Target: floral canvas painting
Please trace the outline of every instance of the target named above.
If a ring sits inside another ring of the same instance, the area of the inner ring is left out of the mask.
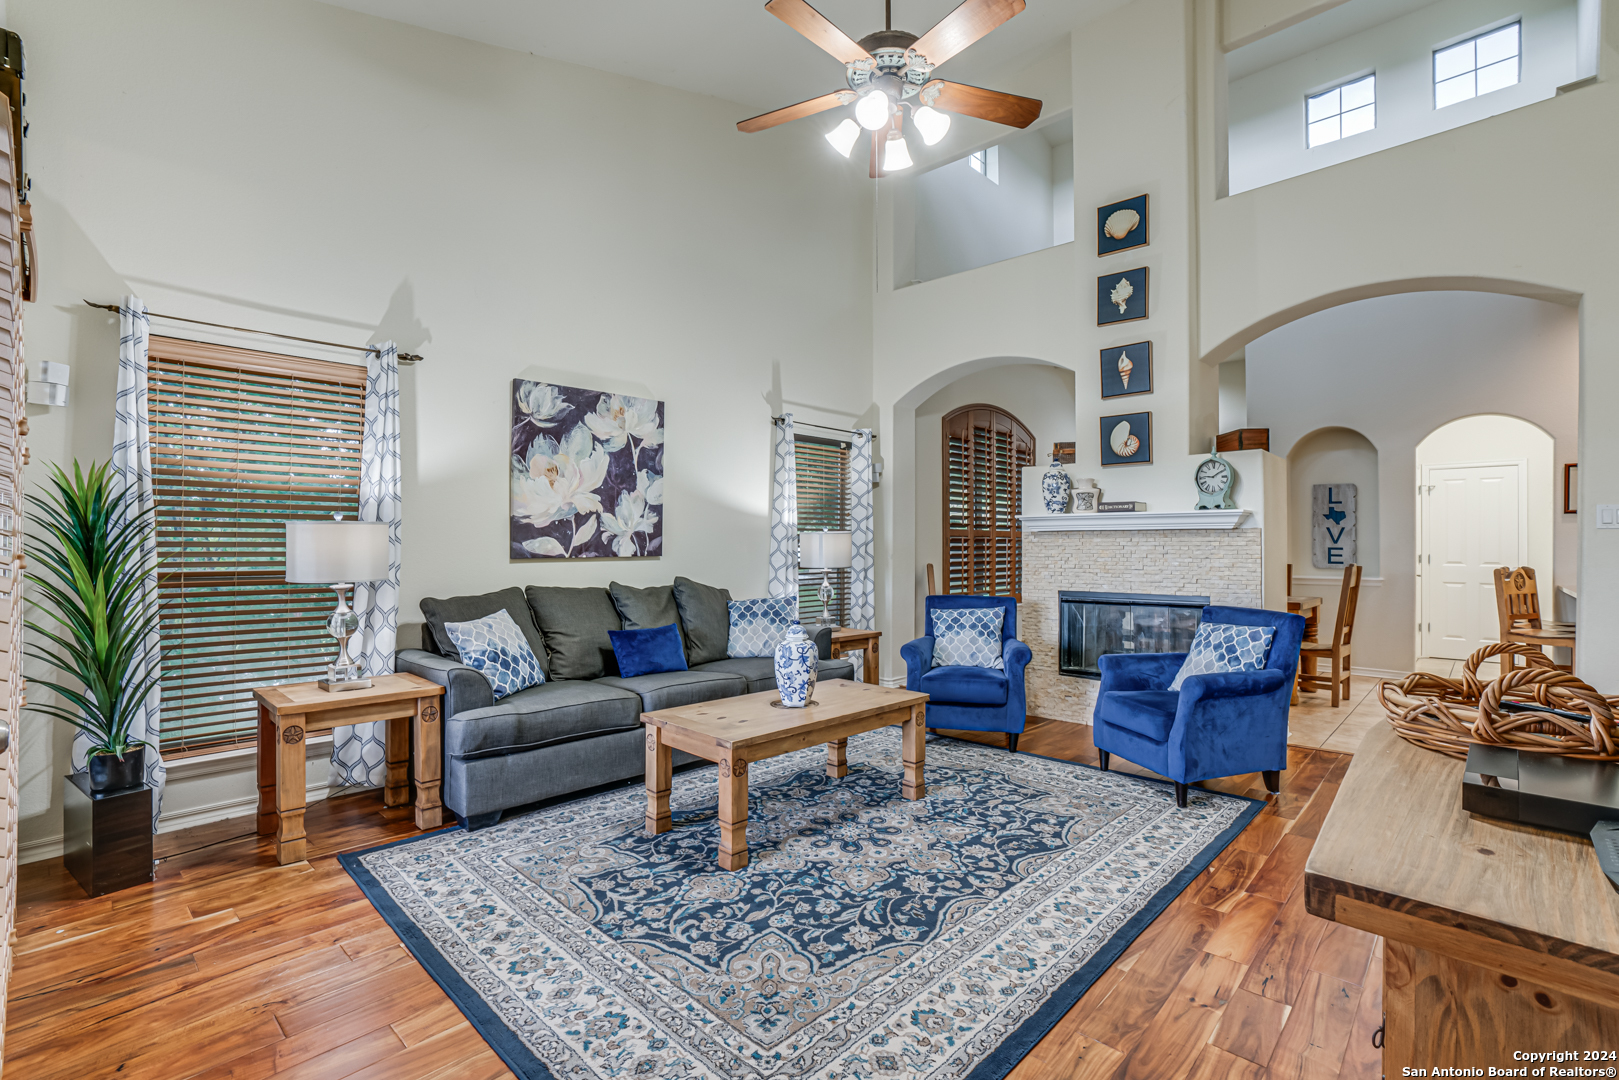
[[[526,380],[513,380],[510,494],[511,558],[653,557],[662,554],[664,403],[655,400]]]

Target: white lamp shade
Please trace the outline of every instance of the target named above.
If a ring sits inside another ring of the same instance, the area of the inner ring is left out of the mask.
[[[876,131],[888,124],[893,106],[887,94],[880,90],[873,89],[865,92],[855,104],[855,117],[861,126],[870,131]]]
[[[853,145],[860,136],[861,128],[853,119],[845,118],[840,124],[824,136],[837,152],[846,158],[850,156]]]
[[[949,130],[951,122],[951,115],[935,110],[927,105],[914,110],[913,117],[914,125],[922,136],[925,143],[930,146],[937,144]]]
[[[306,520],[286,522],[285,580],[290,583],[330,584],[374,581],[388,577],[390,560],[388,524],[380,522]]]
[[[847,531],[828,531],[824,532],[803,532],[799,534],[800,542],[799,566],[809,569],[839,569],[852,567],[852,533]]]
[[[883,170],[887,172],[900,171],[911,167],[913,162],[909,154],[907,145],[903,137],[895,130],[891,130],[888,134],[883,162]]]

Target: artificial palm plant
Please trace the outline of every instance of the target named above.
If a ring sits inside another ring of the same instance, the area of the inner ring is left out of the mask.
[[[31,621],[25,624],[35,637],[26,652],[79,682],[79,688],[59,682],[46,684],[78,711],[47,704],[33,704],[28,707],[66,721],[87,736],[89,756],[110,755],[118,757],[147,744],[130,738],[130,727],[159,676],[154,634],[159,612],[143,591],[144,578],[156,568],[156,558],[143,543],[153,523],[152,511],[129,512],[138,493],[115,477],[110,463],[93,463],[85,470],[75,460],[71,476],[55,465],[45,494],[28,494],[34,528],[26,548],[36,571],[25,576],[48,604],[33,603],[56,618],[60,634]]]

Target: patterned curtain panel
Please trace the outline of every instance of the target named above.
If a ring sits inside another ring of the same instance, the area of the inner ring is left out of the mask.
[[[849,459],[849,474],[848,483],[852,540],[852,556],[849,618],[851,626],[862,629],[873,629],[875,616],[874,529],[872,432],[868,429],[858,429],[854,434]]]
[[[793,413],[784,413],[777,427],[774,463],[768,577],[768,588],[771,596],[796,597],[798,593],[798,540],[797,481]]]
[[[139,298],[127,295],[119,308],[120,342],[114,425],[112,466],[126,487],[139,493],[134,501],[124,503],[129,517],[145,512],[150,523],[142,543],[142,556],[155,567],[156,551],[155,521],[152,514],[155,505],[150,449],[148,379],[149,321],[146,306]],[[160,813],[167,772],[159,754],[161,689],[154,685],[131,725],[129,740],[146,742],[146,779],[155,789],[153,828]],[[158,603],[158,580],[155,568],[141,585],[141,602],[155,609]],[[75,772],[87,770],[87,741],[82,732],[75,737],[72,752],[72,765]],[[145,642],[150,664],[159,663],[159,635],[155,624]],[[143,666],[131,669],[130,679],[142,678],[150,668]]]
[[[383,521],[389,523],[390,551],[389,576],[384,580],[356,584],[353,605],[360,622],[361,645],[358,651],[368,676],[393,673],[401,570],[401,463],[397,349],[393,342],[385,342],[370,357],[367,376],[365,417],[362,442],[359,520],[367,522]],[[385,722],[376,722],[335,729],[328,787],[382,786],[386,777]]]

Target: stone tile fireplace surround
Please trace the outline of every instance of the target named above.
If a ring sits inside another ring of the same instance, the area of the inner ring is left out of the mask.
[[[1130,519],[1163,527],[1134,528],[1119,520],[1127,515],[1026,515],[1023,519],[1023,599],[1019,609],[1019,633],[1034,654],[1026,673],[1029,715],[1089,724],[1098,682],[1059,674],[1059,591],[1072,590],[1208,596],[1213,604],[1262,607],[1263,577],[1262,529],[1227,525],[1239,512],[1219,519],[1220,528],[1202,528],[1195,514],[1129,514]],[[1205,520],[1214,525],[1213,512],[1205,512]]]

